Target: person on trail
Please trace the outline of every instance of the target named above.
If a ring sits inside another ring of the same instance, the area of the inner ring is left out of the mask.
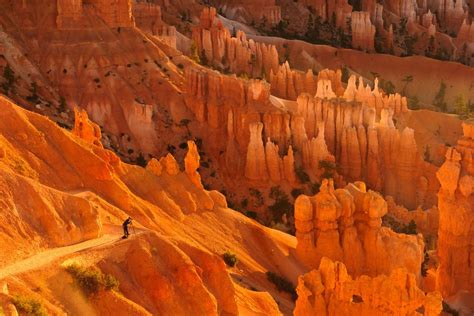
[[[129,234],[129,231],[128,226],[132,224],[132,219],[133,218],[129,217],[123,222],[122,227],[123,225],[124,236],[121,238],[128,238]]]

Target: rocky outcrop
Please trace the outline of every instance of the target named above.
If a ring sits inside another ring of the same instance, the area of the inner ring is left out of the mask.
[[[272,69],[270,74],[271,94],[281,98],[292,100],[296,100],[297,96],[304,92],[314,95],[316,92],[317,77],[313,73],[310,68],[307,73],[305,73],[291,69],[287,61],[283,65],[279,66],[278,70],[275,74]]]
[[[352,43],[352,47],[356,49],[363,50],[369,52],[375,52],[374,42],[376,30],[374,25],[372,25],[369,12],[359,12],[353,11],[351,17]]]
[[[345,90],[342,85],[341,78],[342,74],[340,69],[336,70],[337,71],[326,69],[320,71],[316,77],[310,68],[306,73],[291,69],[288,62],[286,62],[280,66],[278,71],[275,75],[272,70],[270,74],[271,91],[273,96],[274,95],[281,98],[292,100],[296,100],[298,96],[304,93],[315,95],[320,87],[320,96],[329,97],[321,90],[328,86],[328,84],[323,83],[329,81],[331,86],[331,90],[329,94],[334,91],[337,96],[342,96]]]
[[[97,145],[95,146],[103,147],[101,141],[102,136],[101,131],[99,126],[93,122],[89,120],[88,115],[86,111],[75,108],[74,110],[75,118],[74,127],[72,131],[73,135],[74,135],[86,141],[87,143]]]
[[[444,296],[451,296],[460,291],[474,292],[474,266],[473,261],[474,237],[473,233],[474,221],[474,202],[473,198],[474,188],[474,166],[473,162],[474,146],[474,123],[469,121],[463,123],[464,136],[459,140],[456,147],[448,149],[446,156],[446,160],[437,173],[441,186],[438,196],[438,205],[440,214],[438,236],[438,252],[439,262],[437,287]]]
[[[188,151],[184,160],[185,164],[185,171],[193,184],[200,188],[204,188],[201,182],[201,178],[199,172],[197,171],[200,165],[200,158],[196,144],[192,141],[188,141]]]
[[[417,1],[415,0],[389,0],[386,5],[388,10],[392,12],[398,16],[404,18],[406,18],[408,22],[412,22],[416,20],[417,13],[416,8],[417,10]]]
[[[159,38],[169,46],[176,48],[176,29],[174,26],[170,26],[163,22],[161,14],[161,8],[157,4],[141,0],[138,0],[133,3],[133,16],[135,20],[136,26],[145,31]]]
[[[366,275],[373,276],[380,274],[389,274],[397,268],[404,268],[418,277],[423,255],[424,242],[421,235],[413,236],[395,233],[389,229],[381,226],[381,219],[387,212],[387,203],[377,192],[366,190],[365,184],[360,182],[349,185],[343,189],[334,189],[333,181],[324,179],[319,193],[312,197],[301,195],[295,200],[295,220],[297,243],[296,251],[300,259],[310,268],[317,268],[323,257],[344,262],[350,274],[354,276]]]
[[[296,176],[294,168],[294,161],[293,150],[291,146],[289,147],[287,156],[280,157],[279,149],[278,145],[275,145],[268,137],[265,147],[263,143],[262,138],[263,123],[259,122],[249,124],[250,134],[250,140],[248,145],[245,172],[246,179],[265,183],[269,179],[274,183],[279,184],[281,181],[286,179],[289,183],[295,183],[296,179]]]
[[[461,0],[456,1],[452,0],[440,0],[438,8],[438,15],[443,26],[450,32],[455,34],[458,33],[460,27],[467,15],[464,11],[463,5],[463,1]]]
[[[430,10],[428,10],[428,12],[422,15],[420,19],[420,24],[428,29],[428,35],[431,36],[435,36],[436,32],[436,16],[432,14]]]
[[[201,12],[200,24],[192,29],[192,38],[200,55],[209,63],[224,70],[226,69],[235,74],[244,75],[254,78],[269,77],[272,70],[276,73],[279,65],[278,54],[275,45],[268,45],[251,40],[247,40],[245,33],[241,31],[237,31],[235,36],[231,36],[229,30],[224,27],[222,23],[217,17],[215,8],[206,8]]]
[[[431,316],[438,316],[442,310],[442,296],[437,292],[431,292],[426,294],[418,288],[415,276],[401,269],[397,269],[386,275],[381,275],[374,277],[369,277],[365,275],[355,278],[351,277],[348,273],[345,265],[339,261],[334,262],[327,258],[322,258],[319,268],[299,277],[297,289],[298,297],[293,315],[297,316],[316,315],[362,315],[366,316],[373,315],[421,315],[418,311],[423,310],[422,315]]]

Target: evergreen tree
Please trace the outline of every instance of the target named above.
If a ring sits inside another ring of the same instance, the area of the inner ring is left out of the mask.
[[[5,94],[8,94],[10,90],[14,90],[15,76],[14,72],[9,65],[8,63],[4,69],[3,76],[5,80],[5,81],[1,86]]]
[[[468,104],[464,95],[460,95],[456,97],[454,104],[454,109],[456,113],[457,114],[463,118],[467,116],[469,113],[469,108]]]
[[[446,89],[446,85],[443,81],[440,83],[440,87],[434,99],[433,104],[437,107],[443,112],[446,112],[447,110],[447,104],[445,100]]]

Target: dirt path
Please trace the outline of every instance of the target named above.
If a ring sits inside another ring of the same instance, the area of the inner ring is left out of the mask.
[[[0,268],[0,280],[10,276],[37,269],[41,267],[49,264],[56,260],[71,254],[90,249],[97,248],[120,241],[122,236],[122,233],[120,229],[109,229],[109,231],[101,237],[76,244],[58,248],[53,248],[37,254],[33,256],[17,262],[5,267]],[[141,230],[138,234],[142,234]]]

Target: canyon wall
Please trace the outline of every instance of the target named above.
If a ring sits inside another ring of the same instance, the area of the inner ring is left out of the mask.
[[[266,155],[271,156],[271,165],[278,166],[276,152],[283,161],[286,154],[292,152],[288,157],[295,165],[302,165],[308,174],[319,180],[326,170],[321,161],[336,163],[334,171],[343,176],[346,181],[365,180],[370,188],[394,197],[397,202],[411,208],[422,206],[431,207],[435,202],[439,184],[435,176],[435,167],[422,159],[414,137],[414,131],[408,128],[400,131],[395,128],[392,115],[399,116],[408,111],[406,99],[397,94],[388,96],[378,88],[377,81],[373,89],[360,79],[358,85],[355,76],[350,77],[347,89],[343,89],[337,72],[322,71],[316,80],[316,92],[314,97],[307,94],[300,95],[295,103],[285,101],[281,104],[270,95],[271,87],[266,83],[256,80],[245,80],[198,68],[186,70],[187,90],[186,103],[198,120],[216,132],[208,135],[216,151],[224,151],[226,158],[227,171],[234,175],[245,175],[249,179],[265,183],[272,179],[261,163],[267,161]],[[280,179],[284,168],[273,168],[274,179]],[[337,91],[342,96],[338,97],[332,89],[332,82],[336,82]],[[288,91],[284,85],[279,91]],[[275,78],[272,82],[285,82]],[[258,174],[250,175],[254,169]],[[252,123],[259,123],[250,127]]]

